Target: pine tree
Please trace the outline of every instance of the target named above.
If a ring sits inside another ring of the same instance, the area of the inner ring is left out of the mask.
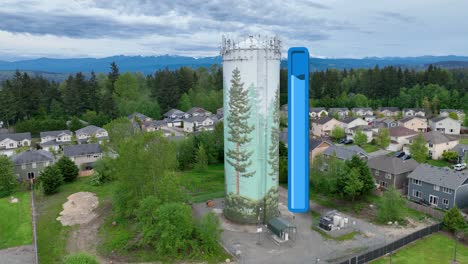
[[[17,186],[17,181],[16,177],[14,173],[14,166],[10,159],[8,157],[0,155],[0,198],[5,197],[12,194],[15,190]]]
[[[189,110],[192,106],[190,99],[187,93],[184,93],[181,97],[180,101],[179,102],[179,106],[178,106],[180,110],[185,112]]]
[[[254,175],[255,171],[251,172],[247,172],[247,167],[253,163],[250,159],[252,152],[249,152],[242,148],[253,139],[249,135],[254,129],[254,127],[248,125],[248,121],[251,107],[249,103],[248,94],[248,90],[243,89],[243,83],[241,83],[240,71],[236,67],[233,71],[231,82],[231,88],[229,91],[229,100],[228,104],[229,108],[229,116],[227,117],[228,125],[228,135],[229,133],[228,141],[229,141],[235,144],[235,148],[227,150],[227,162],[232,166],[233,166],[236,172],[236,193],[239,194],[240,190],[239,182],[241,177],[250,177]]]
[[[200,144],[196,153],[196,160],[195,169],[200,172],[202,172],[206,171],[208,164],[208,157],[205,149],[203,145],[204,144]]]
[[[279,127],[279,107],[280,109],[279,100],[279,95],[277,90],[271,107],[273,108],[272,118],[273,118],[271,126],[271,141],[269,149],[269,158],[268,163],[271,167],[272,171],[268,174],[277,180],[279,179],[279,141],[280,143],[279,136],[280,132]]]
[[[62,175],[65,182],[71,182],[75,180],[78,176],[79,172],[78,168],[71,159],[66,156],[62,156],[56,164],[57,167],[60,171]]]

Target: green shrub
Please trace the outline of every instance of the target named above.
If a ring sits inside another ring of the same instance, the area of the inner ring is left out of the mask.
[[[443,219],[443,223],[445,228],[452,232],[453,232],[465,229],[467,225],[460,211],[457,207],[453,207],[453,208],[446,212]]]
[[[87,254],[85,253],[75,253],[65,257],[63,261],[64,264],[99,264],[99,263],[95,257]]]
[[[39,180],[43,190],[44,194],[49,195],[53,194],[58,192],[59,187],[63,184],[63,177],[60,171],[57,166],[53,165],[53,166],[46,167],[41,174]]]
[[[13,164],[9,158],[5,156],[0,156],[0,198],[8,196],[12,194],[15,190],[17,186],[17,182],[16,177],[14,173],[14,168]]]
[[[401,222],[404,220],[407,208],[405,200],[395,188],[392,187],[385,191],[379,205],[377,218],[379,222],[384,223],[390,221],[397,221]]]
[[[197,227],[198,235],[201,241],[200,246],[204,253],[210,255],[215,254],[218,250],[218,242],[220,239],[221,231],[220,226],[220,222],[217,216],[212,212],[204,215]]]
[[[79,171],[78,167],[77,167],[71,159],[66,156],[62,156],[55,165],[56,165],[62,175],[65,182],[72,182],[78,177]]]

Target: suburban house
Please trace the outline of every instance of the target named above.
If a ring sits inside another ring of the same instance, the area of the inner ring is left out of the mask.
[[[319,138],[310,138],[309,141],[309,159],[311,163],[313,163],[316,157],[321,154],[327,149],[331,146],[333,145],[333,144],[327,141],[323,140]]]
[[[328,112],[329,116],[333,117],[337,116],[340,120],[341,119],[348,117],[350,113],[349,109],[345,108],[329,108]]]
[[[429,151],[428,155],[433,159],[438,159],[442,158],[442,154],[446,151],[453,149],[459,143],[459,139],[449,135],[443,134],[439,132],[435,131],[430,131],[432,132],[427,132],[422,134],[424,138],[427,143],[426,145]],[[410,137],[408,143],[411,144],[416,137],[416,136]],[[408,147],[405,148],[405,152],[410,152]]]
[[[224,109],[222,108],[218,108],[220,109],[217,109],[216,114],[216,118],[217,116],[218,120],[222,120],[224,116]],[[281,112],[283,112],[283,110],[284,104],[281,108]],[[286,106],[286,110],[285,112],[287,116],[287,104]]]
[[[428,127],[427,120],[426,118],[419,116],[407,116],[397,121],[399,125],[400,126],[405,127],[412,130],[419,132],[426,132]]]
[[[442,209],[449,209],[455,206],[462,209],[468,207],[468,173],[461,171],[456,171],[446,167],[437,167],[425,164],[420,164],[412,173],[408,175],[408,199],[415,201],[425,201],[435,207]]]
[[[458,157],[457,162],[460,163],[466,162],[468,158],[468,145],[466,144],[458,144],[451,150],[458,153]]]
[[[185,119],[183,122],[183,129],[185,132],[206,131],[214,130],[214,124],[216,120],[213,118],[209,116],[201,115],[197,115],[199,116],[195,116]]]
[[[372,123],[373,128],[377,129],[384,128],[388,128],[397,127],[399,122],[389,118],[377,118],[379,119],[375,119]]]
[[[358,126],[367,126],[368,124],[366,121],[361,118],[355,117],[357,118],[346,118],[340,121],[344,123],[345,132],[348,133],[349,133],[350,129],[351,129]]]
[[[351,160],[353,156],[357,156],[363,159],[368,160],[369,156],[363,149],[358,146],[354,145],[348,146],[339,146],[333,145],[329,147],[322,154],[326,157],[337,156],[335,157],[341,160]]]
[[[108,140],[108,133],[105,129],[92,125],[90,125],[75,131],[75,133],[77,140],[80,144],[83,143],[87,143],[93,140],[94,138],[97,142],[101,143]]]
[[[186,118],[190,117],[201,116],[211,116],[212,114],[212,113],[202,108],[198,107],[193,107],[187,111],[186,114]]]
[[[312,121],[312,135],[319,137],[325,137],[329,136],[331,131],[336,127],[340,127],[344,128],[344,123],[341,122],[331,117],[322,117],[324,118],[317,119]]]
[[[356,116],[362,117],[367,116],[373,116],[374,114],[372,108],[352,108],[351,110],[355,117]]]
[[[142,127],[143,131],[148,132],[153,132],[157,130],[158,130],[169,127],[168,126],[168,124],[166,120],[153,120],[155,121],[144,122],[142,125]]]
[[[397,107],[380,107],[379,109],[378,107],[377,113],[386,117],[397,117],[399,113],[399,108]]]
[[[411,172],[415,170],[419,163],[412,159],[406,160],[399,158],[393,156],[381,155],[368,160],[368,165],[374,178],[376,183],[382,188],[386,188],[393,187],[396,189],[400,190],[405,194],[407,190],[407,177]]]
[[[61,145],[71,144],[72,140],[72,132],[68,130],[57,130],[59,131],[54,131],[40,132],[40,136],[41,140],[40,145],[44,150],[50,151],[55,150],[53,151],[58,151]]]
[[[14,171],[17,176],[19,181],[24,181],[34,179],[38,177],[44,168],[54,163],[54,157],[51,153],[44,150],[30,150],[17,154],[12,155],[11,158],[14,164]]]
[[[367,143],[370,143],[373,139],[373,131],[371,126],[367,125],[362,125],[364,126],[358,126],[352,127],[350,130],[349,128],[347,134],[346,132],[347,139],[354,139],[355,136],[357,131],[361,130],[361,132],[365,134],[367,138]]]
[[[102,158],[103,154],[100,144],[92,143],[94,144],[89,144],[71,145],[63,147],[63,154],[71,159],[80,170],[87,170],[92,169],[93,163],[99,159]]]
[[[21,147],[30,147],[31,145],[31,134],[28,132],[24,133],[10,133],[0,134],[0,155],[4,155],[9,156],[13,155],[15,152],[15,150]]]
[[[325,108],[321,107],[317,107],[313,108],[310,108],[309,110],[309,114],[310,118],[314,119],[318,119],[319,118],[328,116],[328,113]],[[286,108],[286,112],[287,114],[287,110]]]
[[[465,117],[465,113],[464,110],[458,109],[440,109],[440,116],[444,117],[448,117],[450,113],[456,113],[458,117],[458,121],[461,123],[463,122]]]
[[[367,122],[370,124],[374,122],[377,118],[376,116],[372,115],[368,115],[361,117]]]
[[[430,127],[432,131],[438,131],[447,134],[451,134],[458,135],[460,134],[461,124],[457,121],[449,117],[447,117],[442,116],[436,118],[430,119],[429,124]]]
[[[418,116],[425,117],[426,114],[424,109],[422,108],[404,108],[402,112],[404,118],[405,117],[414,116]]]
[[[398,127],[393,127],[389,129],[390,135],[390,140],[391,140],[390,144],[387,148],[387,150],[392,151],[398,151],[402,150],[404,145],[408,143],[409,138],[410,138],[418,134],[416,131],[409,129],[405,127],[397,126]]]
[[[128,116],[128,118],[130,121],[134,121],[138,120],[142,122],[142,123],[147,122],[149,122],[153,120],[153,119],[143,114],[135,112]]]
[[[170,119],[182,119],[186,117],[186,113],[183,112],[183,111],[176,109],[172,109],[167,112],[163,114],[164,117]]]

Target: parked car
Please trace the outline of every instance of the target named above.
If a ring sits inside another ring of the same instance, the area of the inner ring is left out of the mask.
[[[395,157],[400,158],[404,156],[405,156],[406,153],[403,151],[399,151],[395,153]]]
[[[344,141],[344,144],[348,145],[353,143],[354,141],[352,139],[348,139]]]
[[[462,163],[460,164],[456,164],[454,167],[454,168],[456,171],[460,171],[466,169],[466,163]]]
[[[348,140],[345,138],[341,138],[343,139],[340,139],[338,143],[341,144],[345,144],[345,140],[346,141]]]
[[[411,155],[407,154],[405,154],[402,158],[402,160],[407,160],[411,159]]]

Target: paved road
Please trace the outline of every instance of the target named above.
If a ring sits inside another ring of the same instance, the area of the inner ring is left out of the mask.
[[[34,263],[34,248],[31,244],[27,246],[23,246],[12,248],[1,250],[0,251],[0,264],[30,264]]]

